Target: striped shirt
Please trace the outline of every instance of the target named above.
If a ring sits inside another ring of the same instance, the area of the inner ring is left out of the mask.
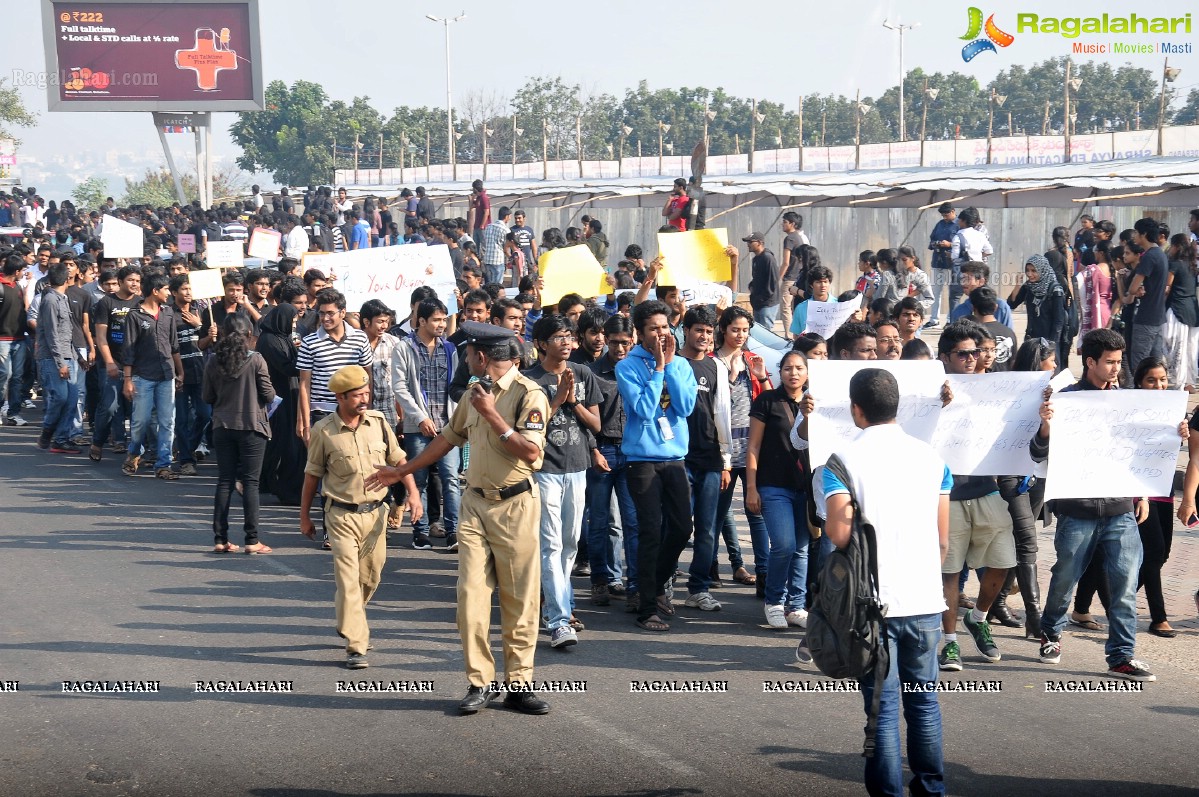
[[[492,266],[500,266],[505,264],[505,258],[503,248],[508,229],[502,222],[494,221],[483,229],[480,255],[484,264]]]
[[[239,221],[233,221],[222,226],[222,237],[233,239],[244,243],[249,237],[248,227],[243,223]]]
[[[310,410],[332,412],[337,410],[336,396],[328,390],[328,382],[339,369],[349,365],[359,365],[370,371],[373,363],[373,354],[366,333],[343,323],[344,335],[340,342],[334,341],[325,331],[323,327],[303,338],[297,357],[297,370],[310,372]]]
[[[401,341],[395,336],[384,332],[379,339],[373,352],[372,383],[372,401],[371,408],[382,413],[392,427],[396,426],[398,419],[395,403],[395,397],[390,376],[394,349]]]

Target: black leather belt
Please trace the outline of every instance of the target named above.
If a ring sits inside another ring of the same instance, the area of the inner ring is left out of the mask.
[[[601,446],[608,445],[619,448],[622,443],[622,438],[612,438],[600,435],[596,437],[597,444]]]
[[[330,504],[337,507],[352,513],[360,514],[364,514],[372,512],[385,505],[385,501],[376,501],[357,504],[342,502],[331,498],[327,498]]]
[[[487,489],[475,487],[471,488],[473,492],[488,500],[497,501],[506,500],[531,490],[533,486],[531,480],[527,480],[521,483],[497,489]]]

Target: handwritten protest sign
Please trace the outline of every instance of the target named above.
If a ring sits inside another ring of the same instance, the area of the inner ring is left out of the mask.
[[[224,296],[224,290],[222,280],[222,270],[215,268],[209,268],[192,271],[188,273],[188,281],[191,287],[193,300],[206,299]]]
[[[228,268],[240,268],[243,264],[243,254],[242,243],[238,241],[212,241],[207,244],[206,255],[206,262],[209,268],[215,269]]]
[[[1121,391],[1080,391],[1057,394],[1053,400],[1046,500],[1057,498],[1144,497],[1171,495],[1180,442],[1177,430],[1185,415],[1188,394],[1180,390],[1125,390]]]
[[[688,307],[701,304],[720,304],[722,298],[726,307],[734,304],[733,293],[726,285],[713,282],[693,282],[685,287],[679,286],[681,297],[683,301]]]
[[[427,285],[434,289],[451,314],[457,312],[457,301],[454,294],[456,283],[447,246],[408,245],[366,248],[346,252],[325,254],[304,260],[334,278],[334,287],[345,295],[348,309],[355,312],[369,299],[378,299],[404,318],[409,311],[412,291],[417,287]]]
[[[828,302],[806,301],[807,323],[804,332],[814,333],[827,340],[831,339],[836,330],[846,322],[860,307],[860,303],[856,301],[843,303],[835,302]]]
[[[278,260],[282,236],[278,231],[261,227],[253,229],[247,249],[247,255],[252,258],[258,258],[271,261]]]
[[[105,215],[102,226],[100,235],[103,246],[103,253],[105,258],[141,258],[144,253],[144,239],[142,227],[122,220],[112,215]]]
[[[196,235],[182,233],[178,235],[178,251],[183,254],[194,254],[196,251]]]
[[[941,410],[940,392],[946,377],[941,361],[831,361],[811,360],[809,364],[809,391],[815,402],[815,410],[809,418],[809,437],[811,464],[813,468],[824,464],[838,446],[855,438],[858,432],[850,413],[849,384],[854,374],[867,366],[892,372],[898,383],[900,398],[897,420],[906,432],[922,440],[932,440]]]
[[[941,412],[932,444],[954,474],[984,476],[1032,474],[1034,465],[1029,454],[1029,442],[1040,426],[1039,414],[1044,387],[1050,382],[1050,372],[1002,372],[976,375],[948,375],[947,380],[953,393],[953,400]]]
[[[587,246],[573,246],[551,250],[543,254],[539,261],[543,283],[541,294],[542,304],[547,307],[558,302],[566,294],[577,293],[585,298],[607,295],[611,289],[606,279],[606,272]]]
[[[657,284],[681,286],[697,282],[728,282],[732,277],[730,260],[724,251],[728,244],[727,230],[723,228],[704,228],[706,229],[675,233],[658,233],[659,255],[665,260]]]

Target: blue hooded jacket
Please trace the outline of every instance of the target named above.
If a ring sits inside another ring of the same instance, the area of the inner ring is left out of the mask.
[[[661,373],[657,371],[655,356],[638,344],[616,367],[617,382],[626,413],[626,425],[621,450],[629,460],[661,462],[684,459],[689,449],[688,417],[694,409],[698,392],[693,370],[685,359],[677,354]],[[666,418],[673,433],[673,439],[665,440],[659,420],[660,416]]]

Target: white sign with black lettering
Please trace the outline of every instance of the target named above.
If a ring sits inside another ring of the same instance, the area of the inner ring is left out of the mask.
[[[1050,381],[1050,372],[1001,372],[975,375],[947,375],[954,399],[942,409],[932,444],[954,474],[980,476],[1027,475],[1033,473],[1034,464],[1029,453],[1030,440],[1040,427],[1039,414],[1043,391]]]
[[[1050,452],[1045,500],[1057,498],[1149,497],[1171,495],[1180,445],[1178,428],[1185,415],[1188,394],[1179,390],[1120,390],[1116,391],[1077,391],[1056,394],[1053,399],[1054,412],[1050,428]]]
[[[853,375],[864,368],[880,368],[893,374],[897,380],[900,396],[897,421],[907,433],[922,440],[932,440],[941,410],[941,390],[946,378],[941,361],[831,361],[811,360],[809,364],[809,391],[815,401],[815,409],[809,420],[810,463],[813,468],[823,465],[838,446],[856,437],[858,432],[850,412],[849,385]],[[902,479],[902,463],[896,463],[898,478]]]

